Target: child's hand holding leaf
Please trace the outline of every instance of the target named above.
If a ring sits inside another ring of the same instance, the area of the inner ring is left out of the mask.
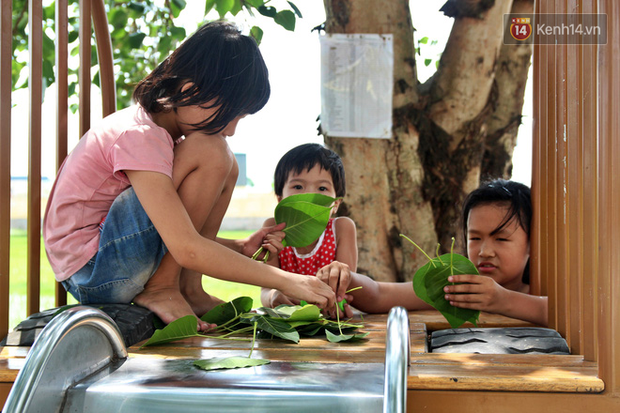
[[[468,321],[475,325],[479,317],[480,311],[467,308],[461,308],[451,305],[447,299],[444,288],[450,284],[449,277],[464,274],[479,276],[476,266],[470,260],[463,256],[452,252],[431,259],[417,244],[403,234],[400,235],[406,239],[422,251],[430,261],[416,271],[413,281],[413,287],[415,292],[418,297],[442,313],[453,329],[457,328]],[[453,242],[452,249],[454,245],[454,238]]]
[[[448,277],[448,281],[456,284],[444,286],[445,298],[453,306],[465,309],[474,309],[494,313],[505,313],[506,304],[512,302],[509,297],[513,292],[501,286],[493,279],[489,277],[469,274],[456,274],[453,276]]]
[[[281,200],[276,207],[274,213],[275,222],[279,224],[286,223],[286,227],[282,231],[287,235],[282,241],[282,246],[303,247],[308,246],[318,239],[325,229],[329,221],[332,206],[336,199],[322,194],[312,193],[304,193],[289,196]],[[261,247],[252,257],[254,259],[259,259],[265,248]],[[263,261],[266,262],[269,258],[269,251],[264,256]]]

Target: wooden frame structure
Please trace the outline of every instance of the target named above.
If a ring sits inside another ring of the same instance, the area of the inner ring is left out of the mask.
[[[558,45],[534,46],[534,106],[533,191],[535,218],[532,245],[533,276],[542,293],[550,297],[549,323],[566,338],[573,354],[582,356],[582,363],[604,382],[604,391],[598,394],[513,391],[509,388],[490,391],[488,387],[475,389],[458,387],[425,385],[422,378],[412,379],[417,365],[411,365],[408,401],[409,410],[444,411],[455,406],[461,411],[496,412],[500,405],[503,412],[548,411],[578,412],[587,409],[598,411],[620,411],[620,234],[620,136],[620,4],[615,0],[580,1],[574,0],[537,0],[537,13],[601,13],[607,15],[607,45]],[[0,22],[0,221],[0,337],[8,333],[9,298],[11,99],[11,0],[0,0],[3,12]],[[80,0],[81,19],[80,34],[80,135],[89,128],[90,108],[90,59],[91,17],[96,35],[102,87],[104,116],[116,110],[110,38],[108,33],[103,0]],[[41,106],[31,103],[29,115],[28,274],[28,315],[39,311],[41,192]],[[58,33],[56,42],[58,95],[57,166],[67,154],[67,0],[56,0]],[[41,0],[30,0],[30,62],[30,102],[41,102],[41,15]],[[519,362],[497,356],[475,366],[492,380],[494,364]],[[61,287],[57,292],[56,305],[65,304],[66,296]],[[0,401],[5,398],[11,383],[1,382]],[[450,370],[446,363],[445,374],[450,379]]]

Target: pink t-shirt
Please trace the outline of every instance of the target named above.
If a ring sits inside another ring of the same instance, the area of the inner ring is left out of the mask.
[[[88,131],[65,160],[57,176],[47,204],[43,227],[45,246],[49,261],[58,281],[64,281],[85,265],[97,251],[100,236],[98,224],[106,215],[116,197],[131,185],[123,170],[139,170],[159,172],[172,178],[173,154],[174,143],[169,133],[163,128],[154,123],[150,115],[140,106],[136,105],[117,112],[105,118],[99,126]]]
[[[299,254],[294,247],[285,247],[278,255],[281,269],[292,273],[315,276],[318,270],[336,260],[336,238],[334,222],[338,218],[330,218],[327,227],[320,237],[314,249],[309,254]]]

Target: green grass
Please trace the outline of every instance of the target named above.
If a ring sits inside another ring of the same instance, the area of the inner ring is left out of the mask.
[[[19,322],[27,317],[26,308],[27,282],[27,239],[25,231],[12,230],[10,238],[10,292],[9,315],[9,329],[14,328]],[[229,301],[240,296],[250,296],[254,302],[254,307],[260,307],[260,287],[224,281],[206,276],[204,276],[202,284],[205,291],[224,300]],[[55,307],[54,297],[55,283],[54,275],[48,261],[41,241],[41,296],[40,308],[43,310]],[[217,235],[223,238],[236,239],[247,237],[252,231],[223,231]],[[77,301],[68,294],[68,303],[73,305]]]

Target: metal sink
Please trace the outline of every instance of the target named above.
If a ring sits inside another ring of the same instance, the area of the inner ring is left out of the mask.
[[[104,313],[93,308],[75,307],[60,314],[46,326],[33,346],[14,384],[3,411],[7,413],[21,412],[167,412],[271,412],[404,412],[406,404],[406,383],[409,358],[409,324],[406,311],[400,307],[394,308],[390,313],[386,338],[386,363],[335,364],[319,363],[273,362],[263,366],[226,370],[206,371],[193,367],[193,360],[171,360],[152,358],[129,358],[116,324]]]

